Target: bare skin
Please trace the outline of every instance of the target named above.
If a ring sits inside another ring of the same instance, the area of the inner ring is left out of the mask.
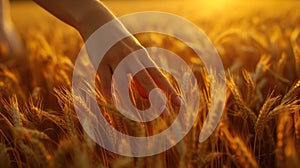
[[[109,21],[116,18],[104,4],[97,0],[33,0],[42,7],[61,20],[77,29],[81,35],[84,40],[87,40],[90,35],[96,30],[103,25]],[[101,79],[104,96],[110,99],[110,91],[111,79],[113,72],[120,61],[129,54],[134,51],[140,49],[144,49],[143,47],[133,35],[117,43],[107,54],[107,59],[101,64],[101,69],[97,69]],[[152,68],[153,69],[144,70],[135,76],[135,80],[142,89],[148,94],[151,90],[157,86],[164,90],[166,94],[170,96],[173,104],[177,106],[181,105],[181,100],[175,90],[164,75],[158,69]],[[136,64],[142,64],[145,60],[152,61],[148,54],[146,50],[144,50],[145,52],[142,57],[137,57]],[[122,26],[120,26],[115,29],[122,29],[127,30]],[[7,1],[5,0],[0,0],[0,2]]]
[[[10,15],[10,9],[8,0],[0,0],[0,50],[2,58],[3,59],[5,59],[14,56],[18,56],[22,54],[24,50],[23,44],[22,44],[21,40],[16,31]]]

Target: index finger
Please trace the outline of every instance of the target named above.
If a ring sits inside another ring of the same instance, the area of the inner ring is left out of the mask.
[[[182,101],[179,95],[169,81],[165,75],[157,68],[149,68],[151,69],[147,69],[147,70],[152,78],[155,82],[158,87],[160,88],[171,97],[171,100],[174,105],[179,106],[182,104]]]

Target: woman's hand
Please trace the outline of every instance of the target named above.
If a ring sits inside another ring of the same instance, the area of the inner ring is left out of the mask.
[[[167,97],[171,98],[172,103],[177,106],[180,106],[182,102],[179,96],[173,87],[164,75],[155,64],[149,55],[146,49],[140,45],[136,39],[132,35],[120,41],[113,46],[106,54],[104,58],[100,64],[98,71],[101,81],[101,89],[105,97],[111,100],[111,86],[112,76],[115,70],[121,61],[130,54],[135,51],[140,50],[137,55],[134,53],[133,59],[130,60],[130,64],[129,64],[121,71],[130,71],[131,67],[133,66],[142,68],[143,70],[139,72],[133,77],[136,87],[138,91],[142,97],[147,98],[151,90],[158,88],[162,89],[167,96]],[[144,68],[151,63],[151,68]],[[117,85],[124,85],[124,83],[117,83]]]
[[[85,42],[95,31],[106,23],[116,18],[104,4],[96,0],[34,0],[40,5],[58,18],[72,26],[78,30]],[[110,49],[99,67],[98,72],[101,79],[102,90],[106,98],[111,99],[110,93],[111,91],[111,81],[112,75],[118,64],[128,55],[134,51],[141,49],[144,51],[142,55],[136,56],[134,61],[131,63],[134,65],[144,66],[144,62],[151,62],[154,64],[148,53],[132,35],[128,35],[130,36],[120,41]],[[157,66],[157,68],[144,69],[136,75],[134,77],[139,92],[143,97],[147,97],[149,93],[153,88],[158,87],[162,89],[171,99],[174,105],[181,106],[181,100],[175,90],[164,75],[160,71]],[[115,29],[122,32],[129,33],[121,23],[116,25]],[[127,66],[130,68],[131,64]]]

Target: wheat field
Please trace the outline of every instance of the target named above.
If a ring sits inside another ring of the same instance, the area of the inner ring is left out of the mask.
[[[14,21],[26,47],[26,53],[16,58],[0,60],[0,167],[185,167],[300,167],[300,161],[300,4],[296,1],[268,1],[247,3],[243,2],[224,5],[226,7],[193,1],[181,2],[164,1],[155,6],[151,1],[132,1],[128,2],[114,1],[107,1],[106,4],[118,15],[137,11],[150,10],[158,10],[170,12],[186,17],[202,29],[210,38],[221,57],[225,68],[227,89],[226,106],[221,120],[214,132],[205,142],[199,143],[198,137],[208,110],[208,103],[201,104],[195,124],[187,135],[175,146],[165,152],[154,156],[135,158],[120,156],[104,149],[91,140],[83,130],[74,111],[73,99],[71,94],[72,74],[76,57],[83,43],[79,35],[73,28],[69,27],[30,2],[19,2],[12,4],[12,13]],[[146,46],[159,46],[177,53],[192,67],[194,73],[199,80],[200,96],[207,103],[210,99],[208,78],[201,65],[201,61],[195,59],[195,54],[189,48],[172,38],[156,34],[143,34],[136,37]],[[145,134],[145,132],[156,133],[165,128],[164,120],[159,126],[132,123],[125,118],[112,106],[105,104],[105,100],[101,100],[105,109],[105,115],[110,124],[124,133],[135,135]],[[77,103],[88,111],[88,105],[79,98]],[[133,96],[138,99],[140,95],[133,89]],[[136,104],[143,105],[144,101]],[[102,98],[99,92],[98,97]]]

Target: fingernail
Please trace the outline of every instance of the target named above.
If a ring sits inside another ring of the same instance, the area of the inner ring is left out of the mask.
[[[175,99],[175,105],[177,106],[181,106],[183,103],[183,101],[178,95]]]

